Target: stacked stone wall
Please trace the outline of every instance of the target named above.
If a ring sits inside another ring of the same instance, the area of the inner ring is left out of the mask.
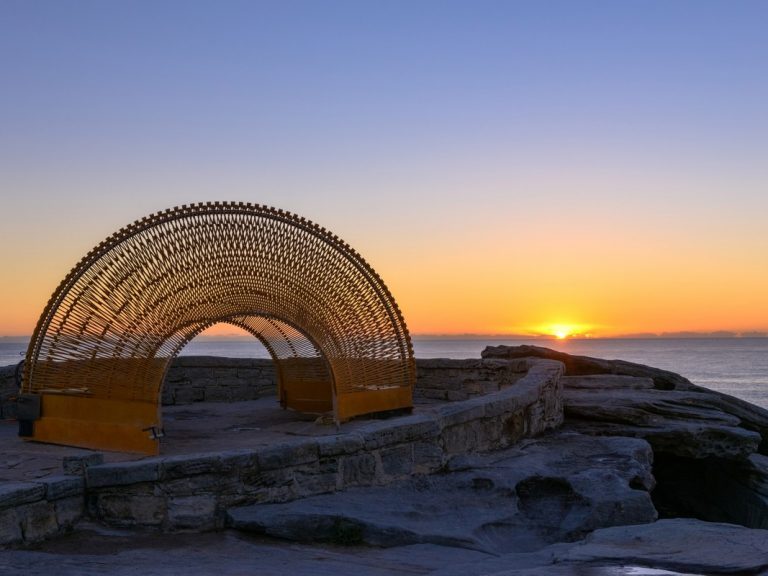
[[[227,402],[251,400],[275,394],[276,376],[273,362],[268,359],[249,359],[195,356],[183,356],[175,359],[169,369],[163,386],[161,400],[163,405],[183,405],[199,402]],[[458,401],[497,391],[506,386],[510,385],[523,376],[524,360],[492,360],[416,359],[417,378],[414,394],[415,398]],[[15,379],[15,366],[0,367],[0,417],[7,418],[15,417],[15,396],[18,391]]]
[[[162,398],[163,405],[179,405],[202,401],[211,402],[225,402],[251,400],[275,393],[276,379],[273,361],[266,359],[244,359],[188,356],[175,359],[169,370],[163,387]],[[459,401],[496,391],[513,383],[523,376],[524,360],[512,361],[471,359],[465,360],[443,359],[416,359],[417,379],[413,397],[449,401]]]
[[[32,482],[10,482],[0,484],[0,544],[32,543],[61,532],[69,530],[84,514],[84,502],[85,484],[82,477],[70,476],[55,476]]]
[[[162,405],[189,404],[195,402],[226,402],[252,400],[273,393],[276,385],[274,363],[268,359],[248,359],[193,356],[182,356],[174,360],[166,376],[162,392]]]
[[[266,447],[217,453],[151,458],[127,464],[108,464],[87,467],[88,510],[91,516],[117,526],[150,526],[165,530],[222,528],[227,508],[250,503],[283,502],[301,497],[330,492],[353,486],[382,485],[417,474],[429,474],[441,470],[451,456],[474,452],[500,449],[559,425],[562,421],[561,386],[562,363],[536,360],[517,365],[528,369],[513,385],[483,396],[441,405],[409,416],[369,422],[350,433],[321,437],[306,437]]]
[[[147,458],[139,461],[85,466],[82,476],[72,476],[36,482],[21,482],[3,485],[5,492],[0,492],[0,545],[28,544],[67,529],[83,515],[117,526],[145,526],[167,531],[221,529],[227,508],[251,503],[282,502],[305,496],[331,492],[353,486],[382,485],[414,475],[439,472],[453,455],[503,448],[562,423],[561,383],[562,363],[535,359],[496,364],[492,369],[503,380],[496,384],[496,391],[464,400],[436,405],[409,416],[369,421],[351,431],[333,436],[304,437],[270,446],[216,453]]]
[[[526,362],[471,359],[416,359],[417,379],[413,397],[453,401],[463,400],[497,391],[514,383],[525,375]]]
[[[18,392],[18,387],[16,381],[16,365],[4,366],[0,368],[0,419],[16,418],[16,404],[15,400]]]

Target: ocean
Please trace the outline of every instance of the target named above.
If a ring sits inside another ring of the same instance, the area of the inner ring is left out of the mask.
[[[621,359],[666,369],[681,374],[696,384],[733,395],[768,409],[768,338],[706,338],[608,339],[524,340],[486,339],[444,339],[415,337],[414,342],[416,358],[479,358],[483,348],[488,345],[509,345],[532,344],[551,348],[572,354],[609,359]],[[193,340],[182,350],[181,355],[205,355],[212,356],[269,358],[266,350],[253,340]],[[0,366],[14,364],[23,358],[27,343],[20,340],[0,341]]]

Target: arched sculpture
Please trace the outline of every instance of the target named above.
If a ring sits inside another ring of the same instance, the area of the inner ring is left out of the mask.
[[[362,414],[411,407],[415,370],[412,345],[403,317],[383,281],[359,254],[332,233],[293,213],[253,204],[218,202],[181,206],[145,217],[111,236],[86,255],[55,291],[39,320],[28,349],[22,387],[27,421],[20,417],[20,433],[40,441],[95,448],[157,453],[161,387],[168,365],[188,341],[214,323],[230,323],[248,331],[263,343],[275,362],[280,400],[284,406],[310,412],[332,411],[337,422]]]

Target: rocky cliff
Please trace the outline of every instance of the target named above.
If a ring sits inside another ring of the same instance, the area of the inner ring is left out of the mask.
[[[483,358],[506,359],[537,357],[561,361],[567,369],[563,378],[564,429],[595,436],[622,436],[645,439],[651,446],[654,454],[653,473],[657,483],[653,493],[654,503],[662,517],[694,517],[709,521],[735,523],[754,528],[768,528],[768,411],[739,399],[695,385],[681,376],[667,371],[619,360],[607,360],[571,355],[536,346],[487,347],[482,354]]]

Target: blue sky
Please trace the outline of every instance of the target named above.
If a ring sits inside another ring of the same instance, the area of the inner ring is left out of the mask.
[[[598,274],[601,262],[625,258],[640,262],[640,274],[659,274],[672,282],[676,295],[686,290],[685,279],[653,264],[660,251],[686,263],[687,278],[709,285],[718,280],[709,269],[717,266],[749,292],[724,288],[699,304],[704,315],[715,299],[746,299],[757,318],[752,328],[768,328],[768,306],[755,310],[766,284],[768,149],[768,3],[743,1],[503,2],[215,2],[1,1],[0,6],[0,126],[0,181],[3,205],[0,263],[26,286],[0,295],[10,318],[22,294],[41,307],[61,277],[89,248],[119,227],[150,212],[190,201],[228,199],[253,201],[293,210],[327,226],[359,249],[402,294],[417,324],[438,329],[420,316],[441,316],[507,281],[516,282],[521,307],[534,305],[524,296],[543,289],[528,277],[542,268],[541,281],[558,301],[546,269],[561,265],[572,280],[561,292],[584,294],[595,289],[572,262],[588,254],[588,269]],[[457,281],[455,299],[438,310],[418,295],[447,285],[456,267],[474,270],[474,289]],[[472,317],[482,318],[476,329],[492,329],[490,313],[468,313],[461,331],[473,331]],[[494,260],[510,262],[532,274],[497,273]],[[642,326],[607,313],[595,324]],[[553,316],[586,304],[561,297]],[[694,310],[665,328],[690,329]],[[610,266],[605,272],[630,278],[633,266]],[[517,298],[508,291],[489,298],[493,304]],[[630,298],[643,298],[630,286],[615,285]],[[649,308],[664,297],[651,289]],[[503,328],[522,310],[512,306]],[[539,251],[538,262],[527,260],[531,250]]]

